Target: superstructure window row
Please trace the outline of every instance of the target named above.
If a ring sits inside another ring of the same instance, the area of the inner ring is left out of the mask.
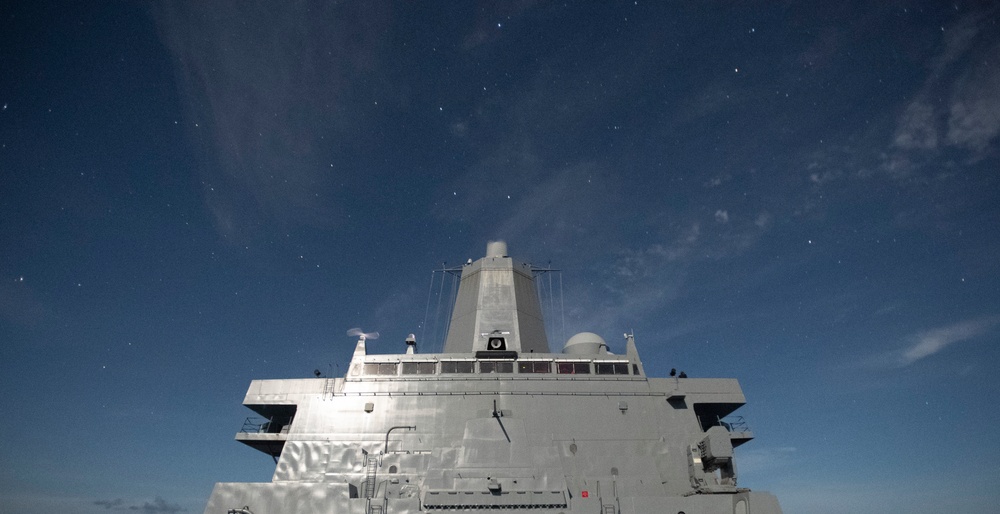
[[[628,361],[561,361],[528,359],[515,361],[507,360],[466,360],[414,361],[366,363],[360,368],[353,368],[351,374],[355,376],[362,374],[370,376],[423,375],[433,375],[439,373],[444,375],[457,374],[506,374],[515,373],[526,374],[621,375],[640,374],[637,364],[630,366]]]

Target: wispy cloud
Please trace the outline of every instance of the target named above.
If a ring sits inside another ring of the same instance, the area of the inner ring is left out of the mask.
[[[97,500],[93,502],[96,505],[101,506],[107,509],[122,507],[124,505],[124,501],[121,497],[113,500]]]
[[[587,211],[606,212],[612,208],[609,200],[601,197],[612,187],[606,178],[607,172],[592,163],[582,162],[553,172],[539,179],[534,185],[524,188],[514,203],[517,207],[510,211],[510,215],[498,223],[495,230],[497,236],[510,234],[512,239],[519,238],[524,232],[535,232],[540,226],[555,237],[571,237],[582,232],[590,231],[607,222],[606,216],[603,220]]]
[[[968,320],[947,326],[933,329],[919,333],[912,337],[913,343],[898,354],[897,364],[902,367],[910,365],[920,360],[935,354],[955,343],[971,340],[987,332],[1000,322],[1000,316],[992,316],[988,317]]]
[[[619,325],[624,320],[636,320],[663,309],[685,293],[685,283],[692,268],[703,263],[735,257],[753,247],[767,231],[770,224],[770,214],[761,213],[751,218],[723,210],[714,213],[710,212],[690,215],[683,221],[673,222],[645,247],[620,248],[611,256],[612,264],[602,272],[600,286],[587,294],[577,292],[576,303],[586,305],[587,321],[591,326],[606,328]]]
[[[147,514],[159,514],[161,513],[170,514],[187,511],[179,505],[170,503],[158,496],[151,502],[146,502],[139,506],[130,506],[129,509],[140,511]]]
[[[992,16],[974,12],[945,28],[942,37],[942,50],[930,61],[928,78],[899,117],[891,146],[885,157],[883,168],[893,176],[906,179],[931,156],[946,148],[963,151],[967,160],[974,162],[986,157],[990,146],[1000,134],[1000,97],[995,92],[1000,89],[1000,72],[993,63],[1000,59],[1000,44],[984,41],[992,32]]]
[[[260,220],[325,225],[337,220],[338,206],[314,193],[320,186],[343,181],[348,167],[331,155],[352,134],[363,128],[365,119],[359,106],[371,104],[352,98],[354,80],[386,85],[391,82],[375,78],[381,37],[389,13],[375,6],[360,8],[329,4],[313,6],[288,4],[276,9],[265,4],[245,4],[238,1],[183,4],[156,4],[151,8],[162,40],[171,53],[189,117],[184,124],[193,140],[204,145],[203,192],[207,207],[214,216],[217,231],[228,236],[253,234]]]
[[[982,59],[969,58],[970,64],[950,84],[940,84],[936,75],[931,78],[917,97],[908,105],[899,119],[894,140],[894,146],[897,151],[936,150],[945,146],[966,150],[974,161],[981,158],[989,145],[1000,133],[1000,97],[995,92],[1000,89],[1000,70],[988,63],[1000,59],[1000,45],[994,45],[985,52]],[[947,103],[940,107],[934,99],[947,94]]]
[[[612,231],[623,215],[616,203],[619,197],[620,181],[611,170],[595,162],[584,160],[553,167],[544,164],[529,143],[507,142],[489,150],[487,155],[466,172],[458,175],[441,188],[442,196],[451,201],[442,203],[435,208],[436,216],[451,223],[460,222],[476,228],[487,238],[503,239],[517,246],[511,248],[516,255],[527,257],[533,255],[559,259],[559,252],[576,251],[575,247],[583,241],[601,245],[594,238]],[[544,232],[545,238],[536,237]]]
[[[146,501],[141,504],[126,505],[125,499],[119,498],[108,500],[97,500],[93,502],[94,505],[101,506],[108,510],[133,511],[141,512],[145,514],[174,514],[188,510],[175,503],[171,503],[161,497],[157,496],[151,501]]]
[[[995,315],[971,319],[945,326],[919,332],[906,338],[907,344],[902,348],[874,356],[867,361],[866,365],[882,368],[903,368],[934,355],[955,344],[970,341],[986,334],[1000,323],[1000,315]]]
[[[937,148],[939,139],[935,123],[935,109],[926,99],[920,98],[910,103],[898,120],[894,143],[897,148],[908,150],[918,149],[931,150]]]
[[[1000,97],[997,93],[1000,89],[1000,70],[994,65],[980,63],[976,67],[966,71],[958,80],[955,86],[949,107],[947,130],[947,142],[955,146],[964,148],[978,155],[983,153],[1000,132]],[[989,53],[989,60],[995,63],[1000,58],[1000,45],[995,45]]]
[[[741,448],[737,450],[738,454],[738,463],[740,472],[749,475],[753,475],[778,468],[785,469],[796,465],[796,461],[800,460],[796,447],[787,447],[768,447],[748,449]]]

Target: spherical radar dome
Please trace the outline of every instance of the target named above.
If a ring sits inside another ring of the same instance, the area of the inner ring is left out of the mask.
[[[607,344],[603,338],[595,333],[587,332],[583,332],[574,335],[568,339],[563,348],[563,353],[581,355],[591,355],[601,353],[601,348],[607,348]]]

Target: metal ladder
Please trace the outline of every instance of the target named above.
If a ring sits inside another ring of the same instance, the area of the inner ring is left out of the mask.
[[[367,501],[366,510],[368,514],[383,514],[385,506],[385,499],[379,500],[375,498],[376,490],[376,474],[379,463],[379,457],[375,457],[367,453],[366,478],[365,485]]]
[[[366,498],[370,499],[374,497],[376,480],[376,472],[378,465],[378,458],[369,454],[366,456],[367,460],[367,468],[365,486],[365,490]]]

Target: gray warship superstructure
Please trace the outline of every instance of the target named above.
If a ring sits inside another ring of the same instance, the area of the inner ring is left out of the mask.
[[[585,332],[569,337],[560,354],[549,351],[531,265],[508,258],[506,243],[492,242],[485,257],[464,265],[443,353],[419,354],[411,337],[403,354],[368,354],[365,334],[360,335],[345,377],[252,381],[243,403],[264,418],[261,423],[248,423],[235,439],[275,458],[276,466],[271,483],[216,483],[205,514],[351,513],[366,514],[459,511],[475,513],[503,509],[513,512],[615,514],[769,514],[782,512],[774,495],[738,487],[733,448],[754,437],[739,418],[728,417],[746,401],[737,380],[648,376],[632,337],[626,334],[625,355],[611,354],[601,336]]]

